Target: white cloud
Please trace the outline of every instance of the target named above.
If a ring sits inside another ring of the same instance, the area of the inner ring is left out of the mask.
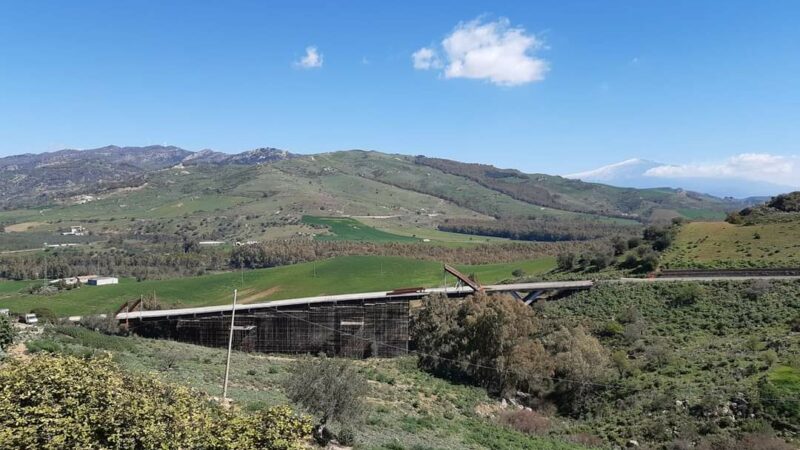
[[[317,47],[313,46],[308,46],[305,51],[306,51],[305,55],[298,61],[294,63],[295,67],[307,69],[316,68],[322,67],[323,63],[323,55],[318,51]]]
[[[665,165],[652,168],[646,171],[643,175],[652,177],[667,178],[739,178],[747,180],[766,182],[791,186],[800,186],[800,156],[785,156],[762,153],[744,153],[729,158],[721,162],[715,163],[688,164],[684,165]]]
[[[542,42],[534,36],[529,34],[521,27],[511,27],[509,19],[501,18],[496,21],[483,23],[480,19],[458,24],[452,32],[441,41],[442,59],[438,55],[437,50],[429,47],[420,48],[412,56],[414,68],[420,70],[438,69],[443,68],[444,78],[465,78],[486,80],[494,84],[504,86],[515,86],[543,80],[549,67],[546,61],[532,54],[543,47]]]
[[[441,63],[435,50],[424,46],[412,54],[413,66],[415,69],[422,70],[426,70],[434,68],[441,68]]]

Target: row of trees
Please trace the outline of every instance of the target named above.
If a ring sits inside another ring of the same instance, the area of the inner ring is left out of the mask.
[[[598,221],[566,219],[551,217],[540,217],[527,219],[506,219],[494,221],[473,220],[469,219],[453,220],[447,220],[438,226],[438,230],[467,234],[508,238],[516,240],[553,242],[558,241],[576,241],[591,240],[611,236],[617,234],[632,234],[637,232],[638,227],[621,225],[603,221]]]
[[[659,254],[668,248],[673,241],[678,223],[677,222],[670,226],[651,226],[644,229],[641,237],[632,236],[627,238],[620,235],[615,236],[607,241],[602,241],[594,245],[586,246],[581,252],[569,251],[557,254],[557,267],[561,272],[580,271],[599,271],[611,266],[643,273],[652,272],[658,268],[659,260]]]
[[[207,271],[246,268],[263,268],[293,264],[341,256],[359,255],[392,256],[466,264],[482,264],[517,261],[579,250],[590,244],[579,242],[482,244],[466,247],[447,247],[422,243],[378,243],[347,241],[316,241],[310,238],[297,238],[285,240],[274,240],[257,244],[237,246],[232,249],[200,247],[195,240],[187,239],[180,245],[145,247],[133,245],[93,252],[77,249],[49,250],[44,252],[0,256],[0,278],[20,280],[45,278],[52,279],[93,273],[149,279],[199,275]]]
[[[471,382],[485,387],[491,392],[511,396],[520,391],[532,396],[531,400],[545,398],[555,401],[564,412],[579,414],[588,395],[610,376],[610,361],[608,353],[599,342],[581,327],[541,322],[532,309],[511,297],[476,294],[463,301],[439,297],[428,298],[413,318],[412,336],[420,356],[419,363],[422,368],[449,379]]]

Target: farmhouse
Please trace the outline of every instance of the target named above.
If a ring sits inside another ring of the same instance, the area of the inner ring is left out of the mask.
[[[86,233],[86,229],[82,226],[71,226],[69,231],[62,232],[61,234],[67,236],[67,235],[80,236],[84,236]]]

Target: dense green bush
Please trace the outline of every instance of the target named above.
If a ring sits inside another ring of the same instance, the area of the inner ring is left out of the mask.
[[[0,351],[2,351],[12,344],[15,338],[15,330],[13,324],[8,316],[0,314]]]
[[[164,383],[153,377],[133,375],[121,372],[108,358],[88,359],[39,355],[28,362],[13,361],[0,369],[0,448],[63,449],[68,448],[147,449],[222,449],[245,448],[300,449],[300,440],[311,432],[309,419],[294,414],[286,407],[272,408],[258,414],[244,415],[235,410],[227,410],[184,387]]]

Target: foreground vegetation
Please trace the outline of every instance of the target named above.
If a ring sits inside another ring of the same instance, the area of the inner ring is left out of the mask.
[[[800,433],[800,282],[742,282],[646,284],[621,285],[611,283],[544,306],[540,311],[545,317],[582,324],[592,330],[609,353],[617,376],[607,387],[596,391],[577,415],[585,425],[613,443],[629,439],[682,448],[697,445],[716,448],[785,448],[738,444],[736,440],[751,433],[777,434],[796,439]]]
[[[346,428],[352,429],[355,448],[383,450],[482,449],[578,450],[586,447],[568,441],[580,441],[581,436],[558,436],[550,438],[518,431],[500,421],[500,412],[518,410],[513,406],[504,407],[499,398],[490,397],[484,389],[467,385],[455,384],[433,376],[417,368],[416,357],[352,361],[357,375],[368,380],[363,413],[346,425],[335,419],[329,426],[338,435]],[[110,336],[75,326],[52,327],[42,336],[27,343],[29,351],[35,354],[73,355],[82,358],[97,358],[109,352],[115,364],[123,371],[133,374],[151,374],[169,384],[181,384],[211,396],[219,396],[225,369],[225,351],[174,342],[130,337]],[[290,404],[287,380],[295,369],[296,357],[233,352],[229,395],[239,410],[259,417],[275,406]]]
[[[80,448],[139,449],[223,449],[256,448],[289,450],[302,448],[301,440],[311,433],[310,418],[296,415],[287,407],[267,408],[255,414],[244,414],[237,410],[226,410],[186,387],[165,383],[154,377],[120,371],[106,356],[87,360],[70,356],[51,356],[43,355],[24,362],[11,361],[0,369],[0,447],[50,449]]]

